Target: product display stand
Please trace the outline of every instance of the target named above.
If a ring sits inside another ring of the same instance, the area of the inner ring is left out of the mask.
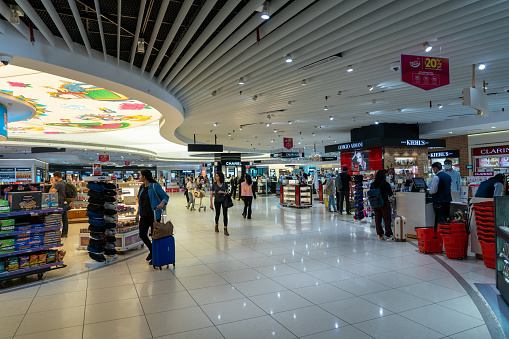
[[[354,219],[359,221],[363,219],[364,217],[364,204],[363,183],[363,176],[361,175],[356,175],[354,179],[355,185],[354,187],[355,191],[355,210]]]
[[[280,194],[280,205],[286,207],[305,208],[312,207],[311,186],[307,185],[300,185],[293,183],[288,184],[290,185],[281,185]],[[294,181],[293,179],[289,181]]]
[[[63,262],[65,251],[60,254],[54,248],[62,246],[60,234],[62,209],[44,209],[42,210],[30,210],[17,212],[1,213],[0,218],[1,229],[0,234],[0,282],[11,280],[20,277],[37,274],[40,280],[45,272],[66,267]],[[30,217],[30,223],[24,223],[17,227],[17,217]]]

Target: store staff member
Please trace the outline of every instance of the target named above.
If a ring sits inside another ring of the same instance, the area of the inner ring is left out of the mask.
[[[68,235],[68,219],[67,212],[69,209],[69,205],[66,201],[66,190],[65,183],[62,179],[62,173],[58,171],[53,173],[53,182],[52,186],[49,191],[51,193],[58,193],[58,207],[62,209],[62,228],[61,237],[66,238]]]
[[[502,196],[503,192],[505,177],[503,174],[500,173],[485,181],[480,184],[476,193],[475,197],[484,198],[492,198],[495,196]]]
[[[458,171],[454,170],[452,167],[452,162],[449,158],[444,161],[444,165],[445,173],[448,174],[451,178],[452,182],[451,183],[451,190],[454,191],[460,191],[461,183],[462,182],[461,177]]]
[[[442,166],[440,162],[436,162],[432,164],[432,169],[435,175],[432,179],[431,183],[430,192],[429,192],[432,196],[433,206],[435,211],[438,215],[438,223],[444,222],[449,218],[450,214],[450,202],[452,201],[451,190],[451,177],[442,170]]]

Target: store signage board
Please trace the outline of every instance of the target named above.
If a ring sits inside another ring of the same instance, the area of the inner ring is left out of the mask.
[[[450,151],[432,152],[428,153],[428,157],[431,158],[438,158],[455,157],[459,157],[459,150],[454,150]]]
[[[282,158],[296,158],[301,157],[300,152],[282,152],[281,155]],[[304,156],[304,153],[302,153],[302,156]]]
[[[93,176],[100,176],[102,174],[101,165],[100,163],[96,163],[94,164],[93,165]]]
[[[0,168],[0,172],[13,172],[16,170],[13,168]]]
[[[124,166],[130,166],[130,161],[125,161],[124,164]]]
[[[505,154],[509,154],[509,146],[496,146],[496,147],[476,148],[472,149],[472,152],[473,156],[495,155]]]
[[[109,155],[99,155],[98,158],[99,161],[102,162],[108,162],[109,160]]]
[[[449,59],[439,57],[421,56],[401,54],[401,80],[406,83],[426,91],[445,86],[450,84],[449,69]]]
[[[336,161],[338,160],[337,157],[322,157],[321,160],[322,162],[331,161]]]
[[[228,161],[224,164],[227,166],[242,166],[241,162],[239,160],[238,162],[234,161]]]
[[[16,171],[19,172],[31,172],[32,169],[30,168],[16,168]]]
[[[284,147],[289,150],[293,148],[293,138],[285,138],[283,139],[284,143]]]
[[[474,172],[474,174],[473,172],[474,176],[488,176],[490,177],[494,175],[494,172]]]
[[[373,138],[353,143],[341,144],[329,145],[325,146],[325,153],[331,153],[341,151],[345,151],[354,150],[375,148],[384,147],[446,147],[445,139],[410,139],[390,138]]]

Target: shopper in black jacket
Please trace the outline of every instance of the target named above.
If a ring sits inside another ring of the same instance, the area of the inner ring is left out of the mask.
[[[371,189],[376,188],[380,189],[381,194],[384,202],[383,206],[378,208],[373,208],[375,218],[376,230],[380,240],[393,241],[395,240],[393,234],[391,226],[391,206],[389,201],[389,197],[393,195],[393,193],[390,184],[386,180],[386,174],[385,170],[379,170],[376,174],[374,182],[371,185]],[[382,218],[385,224],[385,236],[382,226]]]
[[[350,183],[352,180],[351,176],[348,173],[348,167],[344,166],[340,175],[339,173],[341,183],[341,187],[338,191],[336,203],[338,204],[337,207],[339,214],[342,214],[343,210],[343,202],[346,198],[346,211],[349,216],[351,214],[350,199]]]

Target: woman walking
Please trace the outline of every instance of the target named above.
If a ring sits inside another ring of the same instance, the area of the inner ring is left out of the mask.
[[[379,189],[383,200],[383,204],[382,207],[373,208],[375,216],[375,221],[376,229],[379,239],[380,240],[395,241],[392,230],[391,225],[391,206],[389,201],[389,197],[393,195],[393,193],[390,184],[386,180],[386,174],[385,170],[379,170],[376,174],[375,179],[370,188],[373,189]],[[383,229],[381,225],[383,219],[385,226],[385,235]]]
[[[336,189],[335,188],[335,180],[333,180],[331,171],[327,174],[326,184],[324,188],[324,192],[328,197],[328,211],[331,212],[337,212],[336,208],[335,199],[335,193]]]
[[[241,183],[239,195],[243,199],[244,203],[244,210],[242,215],[245,219],[247,213],[247,219],[251,219],[252,209],[251,207],[252,205],[253,198],[256,199],[256,195],[253,189],[253,184],[251,176],[249,174],[245,174],[245,181]]]
[[[217,172],[215,175],[215,181],[212,186],[210,198],[210,208],[213,212],[215,209],[215,232],[219,232],[218,225],[220,213],[222,207],[223,213],[224,235],[229,236],[229,234],[227,230],[228,218],[227,212],[228,208],[227,201],[228,190],[228,186],[224,179],[224,174],[221,172]],[[212,201],[214,196],[214,202]]]
[[[162,213],[162,209],[168,204],[169,197],[155,179],[153,179],[151,171],[147,169],[140,171],[140,181],[142,182],[138,194],[138,207],[136,217],[136,222],[139,222],[139,235],[142,240],[149,250],[150,252],[146,259],[149,263],[149,265],[152,265],[152,244],[148,235],[150,229],[154,221],[154,216],[157,221],[160,221]]]
[[[189,210],[194,211],[195,209],[195,208],[193,192],[196,188],[196,183],[193,177],[191,177],[188,182],[186,187],[188,192],[188,201],[187,208],[190,209],[188,208],[192,205],[191,209]]]

